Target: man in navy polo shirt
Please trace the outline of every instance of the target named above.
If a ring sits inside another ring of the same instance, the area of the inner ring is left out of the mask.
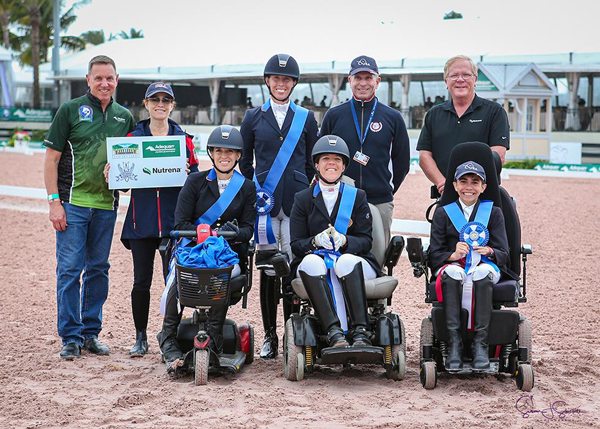
[[[446,172],[448,165],[451,151],[457,145],[464,142],[476,141],[487,143],[493,151],[498,153],[504,163],[506,152],[509,148],[510,130],[507,114],[499,104],[493,101],[480,98],[474,93],[477,82],[478,70],[474,62],[467,56],[459,55],[448,60],[444,67],[444,77],[451,99],[430,109],[425,118],[423,127],[417,145],[419,151],[420,165],[428,179],[436,186],[439,192],[443,193]]]
[[[353,95],[351,100],[329,110],[323,120],[320,135],[335,135],[343,138],[348,145],[352,159],[344,174],[355,180],[355,186],[366,191],[368,201],[379,209],[383,221],[386,243],[389,242],[394,203],[394,193],[398,190],[408,171],[410,154],[409,139],[404,120],[399,112],[378,101],[375,93],[381,80],[375,59],[365,56],[359,56],[352,61],[348,79]]]

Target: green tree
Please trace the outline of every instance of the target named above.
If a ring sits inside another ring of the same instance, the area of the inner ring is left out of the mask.
[[[125,30],[123,30],[117,35],[123,39],[131,39],[144,38],[143,30],[136,30],[133,26],[128,34]]]
[[[11,24],[15,21],[15,10],[18,6],[18,1],[14,0],[0,0],[0,25],[2,28],[2,45],[9,50],[10,46],[10,28]]]
[[[114,35],[113,33],[109,33],[108,40],[103,30],[91,30],[81,34],[79,37],[84,40],[86,44],[99,45],[104,43],[107,41],[111,41],[117,39],[119,35]]]

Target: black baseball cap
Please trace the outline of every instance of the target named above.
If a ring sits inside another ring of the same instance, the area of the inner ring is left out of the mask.
[[[148,98],[160,92],[165,93],[169,95],[174,99],[174,94],[171,86],[170,85],[163,82],[153,82],[147,89],[145,96],[145,98]]]
[[[468,161],[458,166],[456,170],[454,179],[457,180],[463,176],[467,174],[475,174],[481,178],[485,183],[486,179],[486,175],[485,171],[481,165],[473,161]]]
[[[350,75],[354,75],[357,73],[366,71],[374,74],[379,74],[378,67],[376,62],[373,58],[366,56],[360,56],[352,60],[351,64]]]

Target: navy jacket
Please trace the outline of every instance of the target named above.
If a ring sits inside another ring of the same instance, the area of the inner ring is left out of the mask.
[[[339,194],[330,218],[321,193],[313,197],[314,188],[310,187],[296,194],[290,221],[291,241],[291,248],[295,257],[291,265],[291,271],[294,275],[299,264],[305,256],[317,250],[311,242],[314,237],[335,223],[341,199]],[[349,253],[366,259],[380,277],[381,270],[375,257],[370,252],[372,245],[372,216],[366,198],[365,192],[359,189],[355,201],[350,219],[350,225],[347,231],[347,244],[339,250],[341,254]]]
[[[194,222],[208,210],[217,200],[220,196],[217,179],[210,181],[207,177],[210,170],[189,175],[179,195],[175,212],[175,230],[197,230]],[[256,189],[253,181],[245,179],[244,184],[229,206],[221,216],[211,227],[217,228],[229,221],[238,220],[239,234],[235,240],[230,242],[231,248],[240,256],[240,266],[244,268],[247,255],[248,243],[253,236],[256,213]]]
[[[169,233],[173,228],[174,222],[174,212],[181,187],[169,187],[167,188],[131,189],[131,199],[126,216],[121,236],[121,240],[126,248],[130,248],[128,240],[133,239],[155,238],[168,237]],[[177,123],[169,119],[169,135],[186,135],[186,156],[190,164],[190,173],[198,171],[198,161],[194,153],[194,146],[191,136],[185,133]],[[139,122],[134,129],[128,136],[151,136],[149,125],[149,119]]]
[[[433,273],[449,262],[446,261],[451,254],[456,250],[456,245],[459,240],[459,233],[455,228],[443,207],[438,206],[434,214],[431,227],[430,244],[430,253],[429,258]],[[492,260],[498,267],[501,271],[506,272],[506,267],[509,257],[509,248],[504,219],[501,208],[493,206],[487,228],[490,236],[487,246],[492,248],[494,252]],[[474,221],[480,203],[478,200],[469,221]],[[458,201],[453,204],[458,204],[460,209],[461,207]]]
[[[355,180],[356,187],[365,190],[369,203],[378,204],[393,201],[394,194],[400,186],[409,170],[410,154],[409,138],[403,118],[399,112],[379,102],[363,146],[363,153],[370,157],[368,164],[364,166],[353,159],[356,152],[360,150],[360,142],[351,110],[350,103],[354,103],[360,128],[363,135],[374,104],[374,99],[367,102],[358,101],[353,99],[329,110],[325,115],[320,132],[320,136],[329,135],[335,135],[343,138],[349,147],[350,155],[350,163],[344,174]]]
[[[240,129],[244,142],[243,154],[240,160],[240,169],[246,178],[252,180],[255,173],[260,184],[263,184],[283,142],[289,131],[294,114],[290,106],[286,115],[282,128],[280,129],[271,108],[265,111],[260,107],[247,110]],[[318,128],[313,112],[309,111],[305,126],[294,151],[274,193],[274,206],[271,214],[274,216],[278,214],[282,206],[285,214],[290,217],[295,194],[308,186],[313,177],[315,172],[311,157],[312,148],[316,141]],[[255,163],[253,168],[253,158]]]

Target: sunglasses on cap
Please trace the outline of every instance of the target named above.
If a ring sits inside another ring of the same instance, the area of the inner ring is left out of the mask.
[[[169,104],[173,102],[174,100],[173,98],[169,97],[148,97],[147,100],[154,103],[158,103],[157,104],[161,102],[165,104]]]

